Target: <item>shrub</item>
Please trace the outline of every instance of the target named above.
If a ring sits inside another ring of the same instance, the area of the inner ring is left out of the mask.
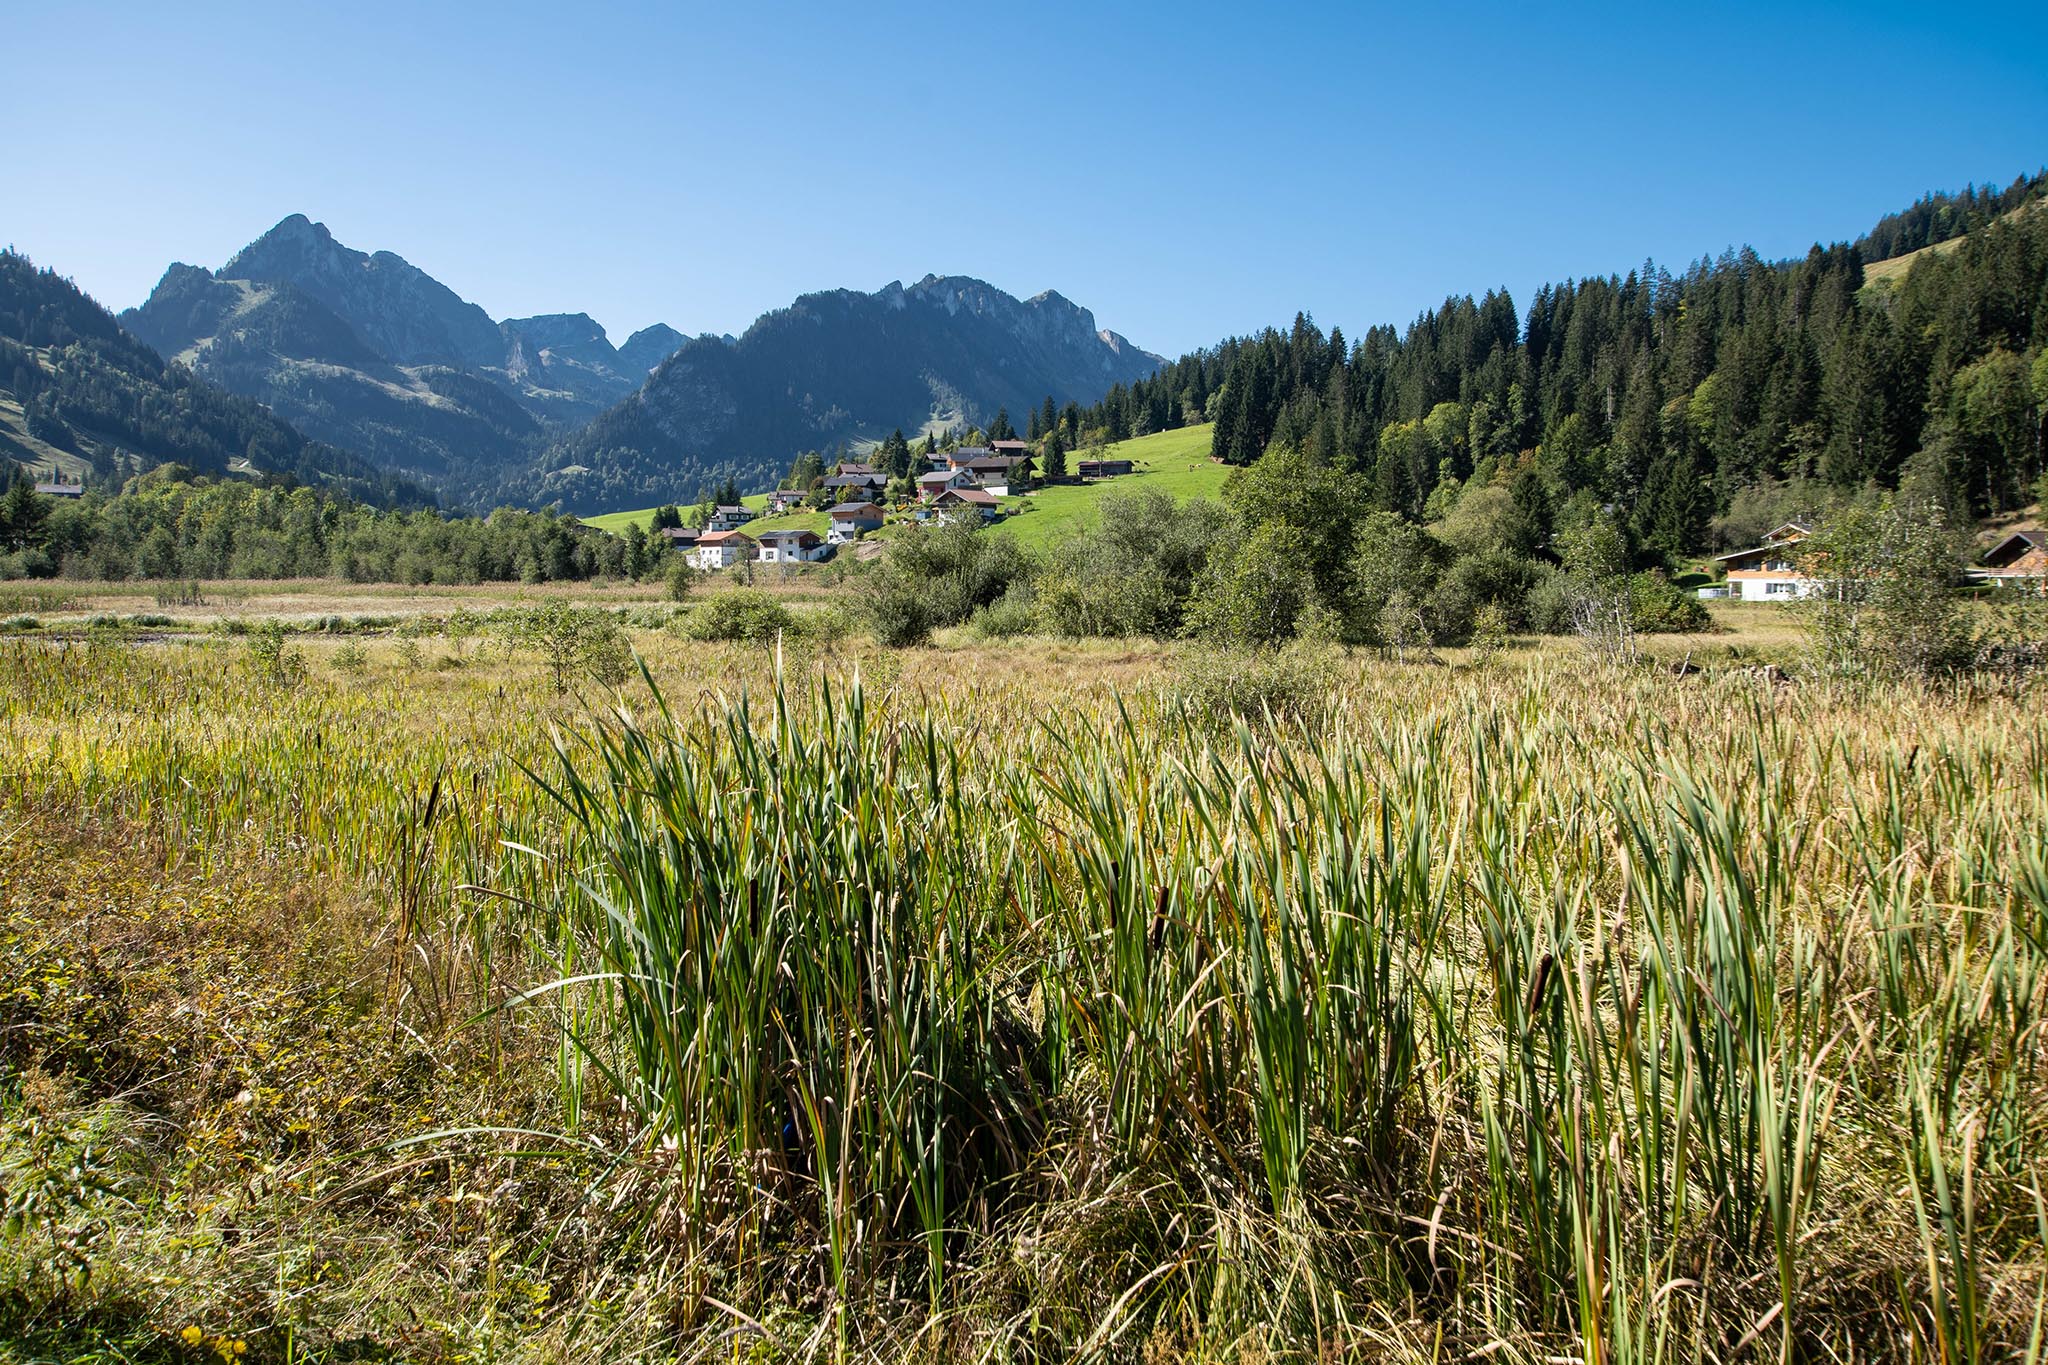
[[[546,665],[557,693],[566,693],[573,678],[582,671],[608,687],[623,681],[630,669],[631,649],[617,620],[606,611],[575,606],[557,599],[513,615],[509,620],[509,642],[538,654]]]
[[[351,676],[359,676],[367,670],[368,656],[366,650],[358,643],[352,641],[344,644],[333,653],[332,660],[333,665],[338,671]]]
[[[1712,618],[1696,595],[1677,586],[1661,572],[1653,571],[1632,575],[1629,585],[1631,619],[1635,631],[1646,633],[1691,633],[1712,629]]]
[[[1038,610],[1030,590],[1021,584],[1013,584],[1003,597],[978,609],[970,619],[969,626],[978,637],[986,639],[1002,639],[1031,634],[1038,626]]]
[[[288,689],[297,687],[305,678],[306,668],[300,652],[287,644],[287,633],[281,621],[267,621],[248,631],[246,648],[253,669],[260,681],[270,685]]]
[[[710,597],[686,619],[681,629],[690,638],[707,641],[732,641],[759,644],[772,644],[778,635],[798,629],[795,617],[778,601],[762,590],[739,587],[727,589]]]
[[[667,592],[671,601],[678,602],[686,601],[693,591],[698,573],[685,556],[679,554],[668,568],[665,577]]]
[[[986,536],[970,525],[950,524],[914,530],[893,541],[882,564],[873,572],[864,610],[875,636],[884,646],[898,647],[924,643],[935,629],[966,623],[976,610],[998,600],[1016,584],[1031,580],[1036,565],[1007,537]]]
[[[1259,725],[1271,721],[1307,725],[1318,723],[1327,715],[1341,654],[1328,646],[1299,642],[1277,649],[1196,649],[1183,653],[1171,697],[1198,721],[1222,728],[1240,720]]]

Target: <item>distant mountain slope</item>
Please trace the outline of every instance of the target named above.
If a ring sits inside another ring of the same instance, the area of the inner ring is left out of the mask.
[[[940,423],[984,423],[1005,406],[1017,423],[1046,398],[1092,402],[1115,385],[1150,375],[1162,362],[1112,332],[1098,331],[1091,313],[1050,291],[1023,302],[974,278],[929,276],[908,288],[896,282],[871,295],[847,290],[810,294],[760,319],[739,339],[697,338],[665,361],[642,389],[545,453],[531,485],[535,495],[578,511],[598,511],[665,499],[685,499],[729,475],[752,487],[771,481],[798,451]]]
[[[287,474],[305,483],[336,487],[376,501],[427,501],[423,491],[372,466],[355,454],[311,440],[252,400],[224,392],[163,358],[123,330],[109,313],[68,281],[10,251],[0,252],[0,460],[110,484],[159,464],[176,463],[213,476],[234,472]],[[297,303],[285,298],[263,325],[282,325]],[[194,309],[231,306],[233,300],[213,297],[191,300]],[[329,336],[321,343],[347,354],[350,338]]]
[[[550,435],[572,430],[634,390],[682,337],[663,325],[635,334],[626,353],[613,349],[602,327],[582,313],[498,321],[395,253],[356,251],[337,242],[325,226],[293,214],[236,255],[217,272],[174,263],[143,306],[123,314],[120,321],[140,338],[232,392],[255,398],[319,438],[362,452],[381,466],[436,478],[459,497],[502,483],[510,470],[524,468]]]

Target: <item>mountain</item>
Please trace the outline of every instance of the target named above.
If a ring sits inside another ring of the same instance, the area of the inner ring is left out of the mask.
[[[550,438],[580,426],[635,389],[682,337],[663,325],[635,334],[624,352],[612,347],[602,327],[582,313],[498,321],[395,253],[357,251],[339,243],[325,226],[296,214],[283,220],[216,271],[174,263],[143,305],[119,319],[137,337],[228,391],[256,399],[314,436],[360,452],[382,467],[432,477],[459,495],[503,481],[508,471],[525,467]]]
[[[531,495],[586,512],[692,496],[728,476],[758,487],[778,477],[796,453],[890,433],[989,421],[1004,407],[1016,423],[1045,400],[1093,402],[1115,386],[1149,376],[1163,362],[1113,332],[1098,330],[1091,312],[1050,291],[1024,301],[972,278],[929,276],[907,288],[897,281],[872,294],[845,290],[809,294],[761,318],[738,339],[699,337],[671,354],[640,390],[545,452],[527,485]]]
[[[666,324],[655,324],[632,334],[618,349],[618,365],[637,377],[643,377],[686,343],[687,338]]]
[[[121,328],[112,315],[69,282],[12,251],[0,251],[0,461],[107,485],[161,464],[182,464],[203,475],[278,473],[380,502],[429,502],[422,490],[377,468],[357,455],[308,438],[253,400],[229,394],[164,359]],[[336,355],[352,355],[357,340],[306,325],[305,337]],[[296,302],[285,296],[265,312],[262,325],[290,327]],[[197,297],[188,290],[177,295],[194,314],[228,302],[209,291]]]

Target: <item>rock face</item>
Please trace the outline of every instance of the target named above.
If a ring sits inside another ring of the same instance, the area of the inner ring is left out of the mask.
[[[680,335],[663,326],[636,333],[634,352],[623,360],[596,321],[581,313],[499,321],[390,251],[366,254],[337,242],[325,226],[292,214],[215,271],[174,263],[143,306],[123,314],[120,321],[136,336],[225,389],[259,400],[312,436],[364,454],[384,468],[432,477],[460,500],[504,488],[549,440],[580,426],[639,386],[671,337],[680,346]]]
[[[799,451],[950,423],[984,423],[1005,407],[1017,424],[1046,398],[1093,402],[1114,386],[1150,375],[1162,362],[1113,333],[1098,331],[1089,311],[1050,291],[1024,301],[973,278],[928,276],[907,288],[897,281],[872,294],[844,290],[812,294],[761,318],[739,339],[699,338],[684,345],[656,370],[643,388],[544,454],[534,482],[542,496],[580,511],[689,497],[729,475],[750,487],[772,481]]]

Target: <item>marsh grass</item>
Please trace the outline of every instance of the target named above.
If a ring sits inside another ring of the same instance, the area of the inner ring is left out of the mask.
[[[1330,1358],[1623,1361],[2039,1358],[2044,1279],[2042,1017],[2048,970],[2048,738],[2035,697],[1958,689],[1778,686],[1731,666],[1684,678],[1512,657],[1449,668],[1320,655],[1286,706],[1204,701],[1173,657],[1044,644],[790,656],[641,635],[646,674],[559,700],[538,665],[498,656],[449,672],[319,668],[293,691],[252,687],[219,645],[0,645],[0,792],[10,819],[118,821],[167,875],[230,886],[253,859],[361,896],[370,908],[354,1034],[442,1079],[363,1121],[340,1187],[406,1195],[342,1200],[341,1240],[416,1239],[362,1287],[455,1323],[418,1350],[556,1357]],[[161,1197],[92,1210],[140,1246],[168,1234]],[[387,1341],[428,1341],[339,1296],[320,1312]],[[93,1052],[36,1047],[16,1060],[75,1081]],[[144,1096],[142,1110],[192,1141],[201,1113]],[[273,1186],[272,1251],[308,1195]],[[172,1334],[189,1286],[142,1315]],[[480,1215],[406,1221],[410,1200]],[[278,1323],[287,1310],[249,1289],[244,1312]],[[145,1193],[167,1180],[160,1156],[132,1169]],[[488,1219],[469,1197],[513,1180]]]

